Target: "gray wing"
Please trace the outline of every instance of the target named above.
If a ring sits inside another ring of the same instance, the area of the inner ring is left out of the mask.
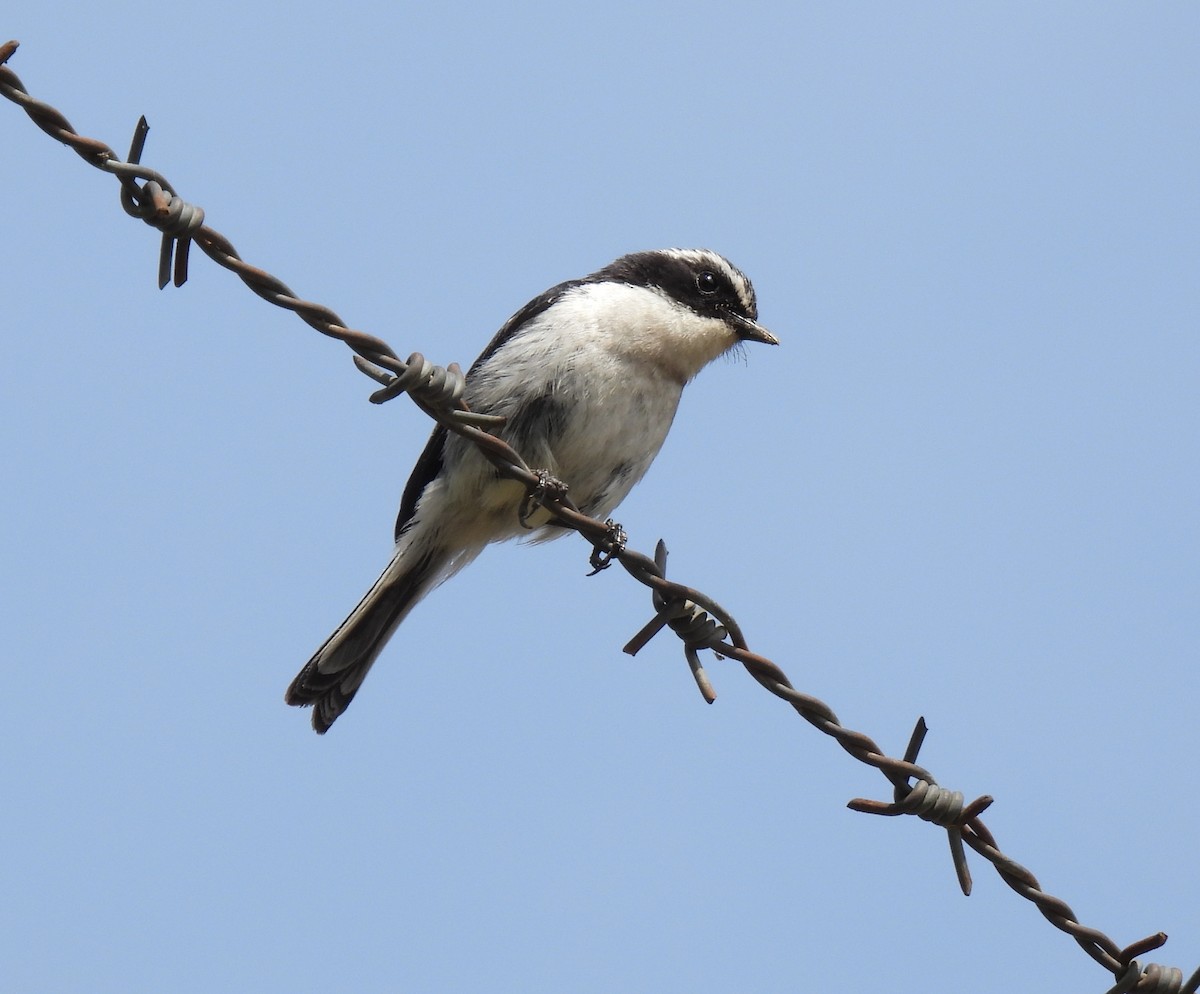
[[[434,429],[411,474],[404,489],[395,528],[395,536],[397,540],[412,521],[418,503],[426,488],[441,472],[448,433],[446,428],[440,425]],[[590,277],[564,282],[548,290],[529,302],[505,323],[474,362],[466,374],[468,379],[507,342],[519,334],[528,323],[549,308],[570,290],[595,279],[595,274]]]

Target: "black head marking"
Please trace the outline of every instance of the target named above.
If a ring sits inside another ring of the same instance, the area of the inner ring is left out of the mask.
[[[590,277],[589,281],[612,280],[639,286],[654,287],[703,316],[722,318],[732,314],[752,321],[757,319],[756,297],[750,280],[726,259],[712,251],[671,249],[634,253],[622,257]]]

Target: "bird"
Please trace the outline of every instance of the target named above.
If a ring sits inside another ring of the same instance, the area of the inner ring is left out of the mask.
[[[750,280],[726,258],[710,250],[673,248],[629,253],[587,276],[560,283],[537,296],[508,319],[467,372],[464,398],[471,410],[505,418],[498,434],[546,478],[562,484],[577,507],[587,515],[605,520],[644,475],[663,444],[676,413],[682,390],[707,364],[745,342],[778,345],[778,338],[758,322],[756,294]],[[309,659],[285,692],[286,704],[312,707],[312,728],[323,735],[348,707],[389,639],[421,598],[476,558],[488,544],[524,535],[531,541],[544,541],[565,533],[543,508],[526,518],[521,511],[527,492],[523,484],[502,477],[471,442],[439,425],[434,429],[402,493],[390,562],[356,607]]]

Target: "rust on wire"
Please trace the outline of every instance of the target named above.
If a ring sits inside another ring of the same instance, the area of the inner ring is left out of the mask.
[[[206,225],[203,210],[182,200],[164,177],[140,163],[149,129],[144,118],[137,124],[128,159],[123,162],[107,144],[78,134],[59,110],[34,98],[6,64],[19,46],[14,40],[0,45],[0,95],[21,107],[41,130],[69,147],[92,166],[117,176],[123,209],[162,232],[158,283],[181,286],[187,278],[188,250],[193,241],[212,261],[236,274],[258,297],[291,311],[316,331],[344,342],[354,352],[356,368],[383,386],[370,399],[381,404],[403,393],[435,421],[473,441],[502,474],[526,486],[529,511],[536,505],[548,511],[557,523],[577,531],[593,546],[592,565],[597,571],[617,560],[633,578],[651,589],[654,616],[624,648],[633,655],[667,626],[681,639],[689,668],[704,698],[710,702],[716,697],[697,653],[703,649],[737,660],[762,687],[788,704],[815,728],[836,741],[852,757],[879,770],[894,787],[892,803],[859,798],[848,804],[854,810],[881,815],[913,815],[947,830],[959,886],[968,894],[972,884],[963,849],[965,844],[993,865],[1001,879],[1115,977],[1112,993],[1128,991],[1195,994],[1200,990],[1200,968],[1185,982],[1178,968],[1138,964],[1136,957],[1162,946],[1167,935],[1157,932],[1122,948],[1101,931],[1082,925],[1068,904],[1044,891],[1034,874],[1003,853],[979,816],[993,801],[987,795],[965,804],[961,792],[944,789],[916,760],[927,730],[923,719],[918,722],[903,759],[889,756],[866,734],[846,728],[827,704],[796,689],[775,662],[752,651],[735,619],[709,596],[666,578],[666,548],[660,541],[654,559],[626,547],[623,528],[582,514],[559,483],[530,468],[508,444],[492,432],[505,419],[469,410],[462,400],[464,376],[459,366],[438,367],[416,352],[405,362],[381,339],[350,327],[330,308],[300,298],[277,277],[244,261],[227,238]]]

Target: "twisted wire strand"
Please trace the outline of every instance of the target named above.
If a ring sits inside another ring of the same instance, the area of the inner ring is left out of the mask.
[[[545,475],[534,472],[510,446],[491,431],[505,419],[470,411],[461,399],[466,380],[457,364],[441,368],[415,352],[404,362],[382,339],[351,328],[327,306],[301,299],[277,277],[244,261],[229,240],[206,224],[203,210],[181,199],[166,178],[139,163],[148,131],[144,117],[137,125],[128,160],[123,162],[107,144],[79,134],[56,108],[32,97],[6,63],[19,46],[14,40],[0,46],[0,95],[21,107],[41,130],[74,150],[84,161],[117,177],[123,209],[163,233],[158,284],[182,285],[187,275],[188,247],[193,241],[214,262],[238,276],[258,297],[292,312],[313,329],[348,345],[359,370],[384,386],[369,398],[381,404],[405,392],[429,417],[473,441],[502,474],[523,484],[560,524],[579,532],[607,561],[616,559],[636,581],[651,589],[654,616],[624,648],[633,655],[666,626],[682,640],[686,660],[706,701],[716,699],[697,653],[704,649],[738,661],[753,679],[860,762],[878,769],[893,786],[893,803],[858,798],[849,802],[852,809],[881,815],[914,815],[948,831],[960,884],[968,894],[970,883],[962,843],[990,862],[1007,885],[1035,906],[1052,925],[1070,935],[1090,957],[1115,976],[1118,984],[1109,991],[1196,994],[1200,989],[1200,968],[1184,983],[1180,969],[1151,964],[1141,968],[1135,958],[1161,946],[1168,938],[1160,931],[1122,948],[1101,931],[1081,924],[1073,910],[1062,900],[1044,891],[1034,874],[1002,852],[979,816],[992,801],[987,795],[965,805],[961,792],[944,789],[916,759],[925,728],[920,720],[904,759],[888,756],[867,734],[844,727],[827,703],[796,690],[778,664],[751,650],[736,620],[710,596],[666,578],[666,548],[660,541],[654,558],[624,547],[623,529],[582,514],[567,495],[546,487]]]

